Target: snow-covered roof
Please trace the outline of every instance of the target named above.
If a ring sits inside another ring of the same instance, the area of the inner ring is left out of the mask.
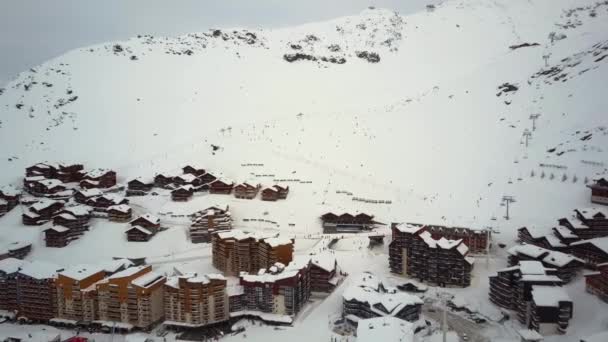
[[[379,341],[394,342],[414,342],[414,331],[412,323],[401,319],[388,316],[390,317],[378,317],[359,320],[357,327],[357,342],[375,342]]]
[[[530,257],[535,258],[537,258],[544,254],[548,252],[549,251],[545,249],[534,245],[528,244],[521,244],[523,245],[518,245],[514,246],[508,250],[508,254],[516,256],[519,254],[523,254]]]
[[[240,285],[231,285],[233,286],[228,286],[226,289],[226,294],[229,296],[236,296],[243,295],[244,293],[244,287]]]
[[[2,272],[6,274],[11,274],[16,272],[25,264],[29,262],[22,260],[14,258],[5,258],[7,259],[0,260],[0,272]]]
[[[545,275],[546,271],[544,267],[541,262],[537,261],[520,261],[519,264],[520,270],[522,274],[527,275]]]
[[[606,208],[594,207],[591,207],[587,208],[580,208],[575,210],[586,220],[593,220],[595,215],[600,214],[601,214],[605,217],[608,218],[608,209]]]
[[[62,182],[56,179],[44,179],[37,182],[47,187],[49,189],[51,189],[58,186],[62,186],[63,184]]]
[[[131,223],[141,218],[153,224],[158,224],[160,223],[160,219],[152,214],[147,213],[143,215],[142,215],[135,219],[131,221]]]
[[[317,254],[313,256],[312,256],[310,260],[312,264],[317,266],[326,271],[331,272],[335,270],[336,266],[336,260],[335,255],[334,255],[330,253],[326,252],[324,253]]]
[[[343,299],[349,301],[355,300],[359,302],[367,302],[373,311],[382,316],[388,315],[392,316],[397,314],[405,306],[423,304],[423,302],[419,297],[392,289],[386,290],[381,280],[374,275],[366,272],[360,275],[343,293]],[[387,312],[379,310],[374,306],[379,303],[385,308]]]
[[[71,214],[67,213],[63,213],[57,216],[59,216],[60,217],[67,220],[76,220],[76,217]]]
[[[534,302],[536,306],[547,307],[557,307],[559,304],[559,302],[566,301],[571,301],[570,297],[562,287],[557,286],[537,285],[532,285],[532,297]]]
[[[566,247],[566,245],[561,242],[558,237],[553,234],[549,234],[545,236],[544,237],[550,246],[555,248]]]
[[[125,198],[124,197],[117,194],[110,193],[106,193],[101,196],[100,197],[104,198],[109,201],[113,203],[119,203],[125,200]]]
[[[0,205],[7,205],[8,203],[5,199],[1,198],[0,199]]]
[[[69,228],[61,226],[54,225],[47,229],[45,230],[52,230],[60,233],[64,232],[69,231]]]
[[[123,267],[129,267],[133,265],[133,262],[127,259],[115,259],[117,260],[112,260],[104,263],[100,265],[103,269],[105,272],[112,273],[116,272],[118,270]]]
[[[10,197],[16,196],[21,194],[21,191],[17,189],[10,185],[7,185],[3,187],[0,187],[0,193],[4,194],[6,196],[12,196]]]
[[[416,233],[426,227],[423,225],[408,223],[395,223],[397,224],[393,224],[393,227],[400,231],[400,232],[413,234]]]
[[[573,229],[578,230],[590,229],[589,228],[589,226],[588,226],[577,217],[571,217],[566,219],[569,222]]]
[[[294,269],[283,269],[281,272],[277,269],[275,274],[272,273],[258,272],[258,274],[248,274],[244,272],[240,276],[241,279],[248,282],[257,283],[273,283],[280,280],[287,279],[297,276],[300,270]]]
[[[589,243],[593,245],[599,249],[607,253],[608,253],[608,237],[602,237],[598,238],[591,239],[585,240],[583,240],[571,243],[571,246],[581,245],[584,244]]]
[[[530,235],[533,239],[537,239],[542,237],[548,234],[549,233],[549,229],[542,229],[537,227],[529,226],[527,227],[522,227],[524,228],[528,231]]]
[[[62,203],[54,200],[43,198],[45,199],[40,199],[39,201],[33,204],[30,208],[35,210],[38,211],[45,209],[55,204],[56,203]]]
[[[524,340],[532,342],[533,341],[541,341],[543,340],[543,336],[538,333],[538,332],[534,330],[525,329],[523,330],[519,330],[518,332],[519,334]]]
[[[276,237],[272,238],[267,238],[263,240],[266,243],[272,247],[276,247],[286,245],[290,245],[292,244],[292,240],[288,238],[280,237]]]
[[[256,235],[249,233],[241,231],[241,230],[236,229],[234,230],[225,231],[217,233],[219,238],[222,239],[229,239],[242,240],[250,238],[254,238],[257,239]]]
[[[19,273],[36,279],[45,279],[54,278],[59,270],[63,270],[60,266],[48,262],[35,260],[35,261],[23,265]]]
[[[119,205],[113,205],[109,207],[108,206],[108,211],[112,210],[117,211],[124,213],[130,212],[128,211],[131,210],[131,207],[125,204],[121,204]]]
[[[153,235],[153,233],[149,230],[145,228],[138,225],[135,225],[130,227],[125,231],[128,232],[132,230],[137,230],[147,235]]]
[[[74,205],[76,206],[64,207],[63,211],[69,212],[74,215],[77,216],[84,216],[90,214],[92,210],[92,208],[88,206],[84,205]]]
[[[96,274],[104,271],[102,266],[94,265],[77,265],[69,268],[59,273],[60,275],[79,281],[83,280]]]
[[[565,227],[560,225],[553,228],[555,230],[563,237],[566,238],[578,238],[578,236],[572,233],[569,229]]]
[[[542,261],[553,266],[558,267],[562,267],[568,264],[573,261],[577,261],[583,263],[585,262],[578,258],[568,254],[557,251],[550,251],[550,253],[542,259]]]
[[[138,266],[126,268],[126,269],[116,273],[107,278],[109,279],[114,279],[128,277],[132,276],[137,273],[149,267],[144,265],[142,266]]]
[[[450,249],[455,247],[459,245],[462,241],[462,239],[456,240],[450,240],[443,237],[437,240],[433,238],[430,232],[426,231],[419,234],[419,235],[427,245],[431,248],[436,248],[438,247],[444,249]]]
[[[84,197],[89,198],[103,195],[103,193],[100,189],[96,188],[92,188],[87,190],[85,189],[79,190],[78,192],[84,196]]]
[[[197,179],[197,177],[192,174],[183,174],[176,177],[182,180],[187,183],[191,183]]]
[[[94,169],[87,172],[86,175],[87,176],[92,178],[96,178],[104,175],[109,172],[110,172],[110,170],[101,168],[97,168],[99,169]]]
[[[144,288],[148,288],[159,282],[164,280],[165,278],[164,276],[155,272],[149,272],[133,280],[131,283],[136,286]]]

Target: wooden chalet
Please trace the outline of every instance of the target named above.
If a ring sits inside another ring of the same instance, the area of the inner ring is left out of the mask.
[[[250,184],[245,182],[237,185],[234,188],[234,194],[236,198],[247,199],[254,199],[257,195],[260,190],[261,186],[260,184],[254,186]]]
[[[173,180],[174,177],[163,174],[157,174],[154,178],[154,185],[157,187],[164,188],[172,184]]]
[[[326,213],[320,217],[322,224],[324,233],[354,233],[372,230],[378,222],[373,221],[373,216],[363,213],[355,215],[348,213],[344,213],[339,216],[333,213]]]
[[[30,253],[32,248],[32,244],[27,242],[21,241],[16,241],[18,242],[13,242],[5,246],[3,250],[0,253],[0,260],[8,258],[23,259]]]
[[[600,207],[594,207],[590,208],[582,208],[574,210],[574,216],[567,218],[563,218],[559,220],[560,225],[564,226],[570,230],[581,239],[590,239],[598,237],[608,236],[608,208]]]
[[[130,221],[129,224],[132,226],[138,226],[149,229],[158,230],[160,227],[160,219],[150,214],[144,214],[135,219]]]
[[[25,179],[27,180],[24,184],[25,190],[33,195],[38,196],[43,196],[55,194],[65,192],[66,188],[60,180],[54,179],[49,179],[29,180]]]
[[[600,237],[602,238],[597,238],[575,242],[570,245],[570,250],[572,254],[580,259],[584,260],[588,266],[595,267],[600,264],[608,262],[608,237]]]
[[[208,172],[198,177],[201,179],[201,183],[204,184],[209,184],[213,182],[218,178],[212,174]]]
[[[198,178],[206,173],[206,170],[201,168],[196,168],[190,165],[187,165],[183,167],[182,170],[184,174],[191,174]]]
[[[58,169],[55,177],[64,183],[79,182],[83,179],[85,173],[84,173],[83,169],[84,169],[83,165],[79,164],[59,164]]]
[[[67,246],[72,239],[70,235],[70,229],[66,227],[62,226],[52,226],[44,231],[44,238],[46,247],[50,247],[61,248]]]
[[[132,208],[124,203],[119,205],[114,205],[107,208],[108,217],[110,221],[115,222],[129,222],[132,218]]]
[[[323,254],[316,255],[311,258],[310,269],[310,281],[311,291],[316,292],[322,292],[329,293],[336,287],[338,278],[337,277],[337,262],[334,256],[328,253],[321,253]]]
[[[137,178],[132,180],[127,183],[127,187],[126,196],[141,196],[146,195],[150,191],[151,191],[154,186],[154,181],[148,181],[141,178]]]
[[[6,200],[8,208],[7,212],[8,211],[12,210],[12,208],[16,207],[19,203],[21,195],[21,191],[18,190],[10,186],[5,186],[7,187],[0,188],[0,199]]]
[[[55,177],[57,172],[57,168],[54,166],[49,164],[43,163],[38,163],[25,169],[26,173],[26,177],[42,176],[45,178],[53,178]]]
[[[591,189],[591,202],[599,204],[608,205],[608,175],[597,178],[598,179],[594,179],[595,184],[587,185],[587,187]]]
[[[281,199],[286,199],[289,192],[289,187],[283,187],[278,185],[274,185],[274,186],[266,188],[262,191],[262,200],[269,201],[275,201]]]
[[[91,198],[86,203],[93,208],[98,211],[106,211],[108,207],[112,206],[121,205],[129,205],[129,200],[119,195],[115,194],[105,194],[100,196]]]
[[[80,183],[80,187],[85,189],[98,188],[109,188],[115,186],[117,182],[116,179],[116,172],[111,170],[100,169],[96,169],[88,172],[84,175],[83,179]]]
[[[276,201],[279,199],[279,195],[278,191],[275,188],[269,187],[262,190],[262,192],[261,199],[264,201]]]
[[[192,185],[183,185],[176,189],[171,191],[171,197],[173,201],[184,202],[188,201],[192,198],[194,191],[194,189]]]
[[[0,199],[0,217],[4,216],[9,210],[8,203],[7,201],[1,198]]]
[[[53,224],[58,226],[62,226],[70,229],[74,233],[79,233],[80,235],[84,234],[84,231],[88,230],[89,224],[89,216],[77,217],[67,212],[63,212],[65,213],[60,213],[53,217]]]
[[[279,185],[275,185],[272,187],[276,189],[278,193],[279,199],[286,199],[289,193],[289,186],[285,187]]]
[[[173,183],[176,185],[180,186],[187,185],[198,186],[202,185],[202,180],[194,175],[189,173],[184,173],[186,174],[179,175],[175,177],[174,176]]]
[[[90,189],[84,190],[79,190],[75,192],[74,196],[74,200],[78,203],[83,204],[89,204],[92,199],[96,197],[104,195],[103,194],[103,193],[100,189],[94,188]]]
[[[145,242],[150,240],[158,231],[158,229],[153,227],[145,228],[141,226],[137,225],[131,225],[125,232],[127,236],[127,240],[133,242]]]
[[[513,246],[508,251],[508,262],[510,266],[514,266],[518,265],[520,261],[540,261],[545,268],[554,269],[556,275],[566,283],[570,282],[575,277],[576,273],[584,267],[584,261],[568,254],[557,251],[547,249],[533,245],[527,244]]]
[[[23,215],[23,223],[26,225],[38,225],[47,221],[51,220],[54,215],[56,214],[63,208],[64,204],[63,202],[46,199],[40,201],[33,204]]]
[[[215,194],[231,194],[232,190],[234,186],[234,183],[227,183],[229,182],[224,180],[218,179],[217,179],[211,183],[209,188],[209,192]]]
[[[608,263],[597,264],[597,271],[585,275],[586,291],[595,295],[599,297],[604,302],[608,303]]]

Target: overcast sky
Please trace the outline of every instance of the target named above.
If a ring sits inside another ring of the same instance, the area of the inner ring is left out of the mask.
[[[140,34],[166,35],[171,36],[218,27],[274,28],[330,19],[335,17],[355,14],[369,6],[389,8],[405,14],[420,10],[428,3],[436,3],[440,0],[242,0],[69,0],[0,0],[0,85],[4,84],[21,72],[72,49],[101,42],[125,39]]]

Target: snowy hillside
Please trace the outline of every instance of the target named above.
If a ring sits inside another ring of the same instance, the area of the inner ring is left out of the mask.
[[[189,214],[216,203],[229,205],[237,227],[269,230],[296,237],[296,252],[306,254],[316,245],[321,229],[318,217],[325,212],[368,212],[384,223],[403,221],[495,228],[497,241],[512,245],[518,227],[529,225],[549,228],[575,208],[589,206],[589,192],[583,183],[608,169],[608,0],[465,0],[446,2],[431,10],[404,17],[387,9],[365,9],[360,15],[276,30],[214,29],[179,37],[144,36],[75,50],[23,73],[0,92],[0,184],[20,185],[25,167],[40,161],[70,161],[117,170],[121,184],[136,176],[152,176],[157,172],[174,172],[188,163],[216,171],[237,182],[248,181],[270,185],[279,180],[292,188],[289,200],[278,203],[242,200],[220,195],[197,197],[187,204],[171,202],[167,195],[132,199],[137,212]],[[0,241],[33,240],[31,259],[42,258],[61,264],[93,261],[114,256],[147,256],[169,271],[176,260],[201,270],[211,270],[209,246],[190,244],[185,235],[186,222],[165,221],[171,228],[144,245],[124,242],[123,225],[98,220],[84,237],[64,249],[45,248],[39,228],[21,227],[18,209],[0,219]],[[388,273],[387,254],[359,249],[362,239],[340,245],[339,259],[349,273],[368,268]],[[599,331],[608,318],[594,314],[607,308],[585,293],[580,279],[570,290],[588,302],[589,311],[575,309],[571,335],[548,341],[570,341],[583,331]],[[316,325],[339,308],[338,297],[322,304],[324,312],[292,329]],[[487,273],[482,266],[471,292],[486,297]],[[515,196],[510,220],[504,220],[503,195]],[[276,223],[255,225],[243,220],[263,217]],[[493,262],[497,268],[505,264],[500,249]],[[318,338],[328,340],[329,332],[321,329]],[[533,130],[530,115],[540,113]],[[357,199],[389,201],[391,204],[366,202]],[[524,130],[532,131],[526,147]]]

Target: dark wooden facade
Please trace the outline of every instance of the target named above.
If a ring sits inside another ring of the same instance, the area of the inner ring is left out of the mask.
[[[597,265],[597,271],[585,275],[586,291],[595,295],[603,301],[608,303],[608,263],[605,263]]]
[[[107,211],[109,220],[113,222],[129,222],[132,218],[132,208],[127,205],[117,205],[108,207]]]
[[[353,215],[349,213],[340,214],[339,216],[333,213],[326,213],[320,217],[324,233],[354,233],[371,230],[378,224],[373,220],[373,216],[364,213],[360,213],[356,215]]]
[[[250,184],[246,183],[241,183],[234,187],[234,194],[236,198],[247,199],[254,199],[257,195],[260,190],[261,186],[260,184],[254,186]]]
[[[310,275],[311,291],[316,292],[322,292],[329,293],[335,288],[336,284],[335,280],[337,269],[337,261],[329,255],[320,255],[322,256],[313,257],[310,266]],[[320,260],[320,258],[326,258],[329,260]]]
[[[21,193],[20,191],[11,187],[3,187],[5,188],[0,188],[0,199],[3,199],[7,204],[7,212],[11,210],[19,204]]]
[[[188,201],[192,198],[194,191],[193,187],[190,185],[185,185],[171,191],[171,197],[173,201],[184,202]]]
[[[206,170],[201,168],[196,168],[190,165],[187,165],[183,167],[182,170],[184,174],[191,174],[198,178],[199,177],[203,176],[206,172]]]
[[[229,183],[225,181],[217,179],[210,184],[209,185],[209,192],[215,194],[231,194],[232,191],[234,186],[234,183]]]
[[[49,164],[43,163],[38,163],[25,169],[26,173],[26,177],[29,177],[42,176],[46,178],[53,178],[55,177],[57,172],[57,168],[54,166]]]
[[[145,195],[153,189],[154,185],[154,181],[145,181],[141,179],[137,178],[132,180],[127,183],[127,187],[126,196],[141,196]]]
[[[165,188],[171,184],[172,184],[173,180],[173,178],[175,177],[164,174],[157,174],[154,178],[154,183],[156,187]]]
[[[151,227],[146,228],[136,225],[132,226],[125,232],[127,236],[127,240],[133,242],[143,242],[148,241],[157,233],[158,229]]]
[[[602,238],[597,238],[575,242],[570,245],[570,250],[572,254],[580,259],[584,260],[586,264],[592,267],[608,262],[608,237],[600,237]]]
[[[61,248],[67,246],[72,239],[70,235],[70,229],[66,227],[60,226],[54,226],[44,230],[44,235],[45,243],[46,247],[50,247]]]
[[[116,179],[116,172],[111,170],[105,170],[99,169],[88,172],[84,175],[83,179],[80,183],[80,186],[85,189],[96,188],[109,188],[115,186],[117,182]]]
[[[608,176],[604,176],[606,177],[601,177],[594,180],[595,183],[587,186],[591,191],[591,202],[604,205],[608,205]]]

